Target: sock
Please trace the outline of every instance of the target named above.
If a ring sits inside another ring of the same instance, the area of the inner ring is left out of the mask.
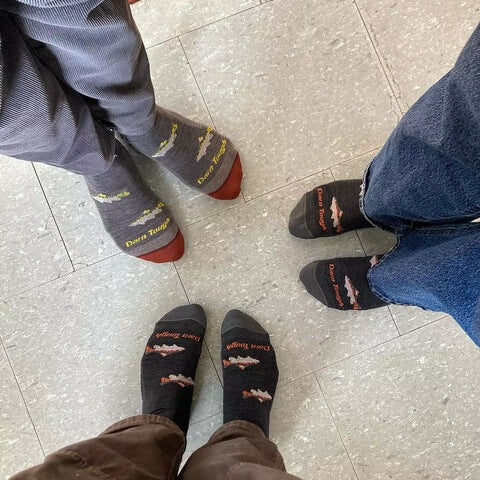
[[[196,368],[200,357],[206,326],[206,319],[204,311],[200,305],[194,304],[175,308],[164,316],[156,325],[154,331],[147,344],[141,363],[142,410],[143,414],[154,414],[169,418],[181,428],[186,435],[188,428],[194,385]]]
[[[130,156],[120,143],[116,141],[116,154],[112,163],[106,172],[102,174],[85,176],[86,183],[98,209],[104,226],[117,245],[123,252],[141,259],[158,263],[178,260],[184,253],[184,242],[183,237],[170,212],[163,202],[147,187]]]
[[[364,310],[381,307],[388,305],[374,294],[369,285],[367,277],[368,270],[380,260],[381,256],[367,257],[340,258],[313,262],[304,267],[300,273],[300,278],[309,293],[328,307],[343,310]]]
[[[235,420],[244,420],[255,424],[260,427],[267,436],[269,431],[269,417],[278,378],[278,371],[275,353],[267,332],[254,320],[249,316],[237,310],[228,312],[223,323],[221,336],[222,346],[222,358],[224,385],[223,417],[225,423]]]
[[[333,236],[352,230],[373,227],[361,213],[359,200],[362,182],[361,180],[342,180],[319,186],[303,195],[291,213],[289,223],[289,230],[292,235],[301,238],[312,238]]]
[[[191,121],[174,112],[157,107],[157,113],[153,136],[127,137],[128,141],[143,154],[151,157],[163,165],[187,185],[215,198],[226,200],[236,198],[240,192],[242,177],[242,168],[239,155],[229,139],[215,132],[212,127],[201,125]]]

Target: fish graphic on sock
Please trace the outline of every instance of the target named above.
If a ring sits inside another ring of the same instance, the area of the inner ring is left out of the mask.
[[[171,130],[171,134],[168,140],[166,140],[162,141],[157,151],[153,156],[154,158],[161,157],[165,156],[168,151],[172,149],[174,145],[175,141],[177,137],[178,124],[173,122]]]
[[[163,211],[163,207],[166,205],[162,202],[158,202],[154,209],[147,209],[143,211],[142,215],[135,220],[129,225],[132,227],[142,225],[144,225],[151,220],[153,220]]]
[[[153,347],[146,346],[145,353],[149,354],[150,353],[158,353],[163,357],[165,357],[172,354],[179,353],[185,351],[184,347],[177,346],[176,344],[172,345],[166,345],[164,344],[160,346],[155,344]]]
[[[348,276],[345,276],[345,283],[344,285],[347,291],[347,295],[350,301],[350,304],[354,306],[352,307],[356,310],[360,309],[360,307],[358,303],[358,297],[360,293],[354,286]]]
[[[196,162],[200,161],[205,155],[207,151],[208,147],[211,143],[211,141],[214,136],[212,132],[213,132],[213,128],[209,127],[207,127],[206,133],[204,137],[199,137],[200,146],[198,154],[196,158]]]
[[[252,389],[249,391],[243,391],[242,394],[244,399],[250,398],[254,398],[260,402],[261,403],[272,401],[272,396],[266,391],[262,391],[259,389]]]
[[[123,198],[129,196],[130,192],[126,191],[122,191],[117,194],[111,195],[109,195],[102,193],[97,194],[92,196],[93,199],[100,203],[111,203],[119,201]]]
[[[331,218],[333,221],[333,226],[336,230],[337,233],[340,233],[343,229],[341,223],[341,216],[342,218],[344,212],[341,210],[337,200],[335,196],[332,199],[331,207],[332,214]]]
[[[223,364],[225,368],[229,366],[233,365],[237,367],[242,370],[249,367],[253,365],[256,365],[260,363],[260,361],[249,356],[245,357],[239,356],[235,357],[229,357],[228,360],[223,359]]]
[[[171,374],[167,377],[162,377],[161,380],[161,385],[165,385],[172,382],[178,384],[181,388],[188,386],[194,386],[194,382],[191,377],[185,377],[184,375],[180,374],[177,375]]]

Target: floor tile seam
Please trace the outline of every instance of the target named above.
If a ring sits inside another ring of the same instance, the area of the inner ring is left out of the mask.
[[[34,431],[38,444],[44,457],[46,456],[45,450],[40,439],[37,428],[34,422],[30,411],[28,407],[22,390],[20,385],[11,360],[9,356],[2,337],[0,335],[0,344],[4,352],[11,371],[16,385],[19,393],[21,397],[24,407],[30,421],[32,427]]]
[[[405,332],[400,332],[400,337],[403,337],[408,335],[428,326],[440,321],[446,319],[450,316],[448,315],[444,315],[440,317],[430,321],[411,330],[409,330]]]
[[[316,375],[325,370],[333,366],[339,365],[341,363],[349,360],[356,357],[364,354],[370,351],[394,341],[403,338],[409,334],[416,332],[439,321],[444,320],[449,317],[447,315],[440,318],[434,320],[418,327],[408,332],[398,335],[372,346],[341,359],[324,366],[312,372]]]
[[[384,75],[390,90],[391,95],[395,102],[395,104],[398,110],[397,115],[399,114],[399,120],[409,107],[403,99],[403,98],[400,86],[396,80],[388,63],[381,53],[380,48],[375,39],[376,36],[373,28],[369,28],[361,9],[358,4],[357,0],[353,0],[353,3],[363,25],[367,35]],[[398,94],[397,96],[394,86],[397,88]],[[400,102],[405,103],[402,107]]]
[[[51,216],[53,220],[59,236],[63,245],[64,249],[69,261],[74,272],[75,268],[71,258],[70,253],[67,248],[65,241],[56,219],[52,208],[48,199],[47,195],[37,171],[34,164],[31,162],[32,167],[43,195],[44,198],[49,210]]]
[[[259,7],[263,5],[262,3],[259,3],[233,13],[196,27],[173,36],[154,44],[150,45],[146,48],[147,51],[155,47],[157,47],[166,43],[173,40],[192,33],[207,27],[231,18],[237,15],[241,14]]]
[[[323,390],[320,382],[316,374],[314,372],[314,376],[329,413],[336,430],[337,434],[339,438],[342,443],[344,450],[348,458],[353,470],[357,480],[359,480],[359,476],[356,469],[344,439],[340,431],[339,427],[333,414],[333,412],[329,404],[326,396]]]

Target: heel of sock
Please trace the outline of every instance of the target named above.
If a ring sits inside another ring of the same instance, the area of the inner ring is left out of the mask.
[[[222,186],[217,190],[208,195],[214,198],[220,200],[231,200],[237,198],[240,193],[241,184],[243,175],[242,167],[239,154],[237,153],[236,157],[233,164],[232,168],[226,180]]]

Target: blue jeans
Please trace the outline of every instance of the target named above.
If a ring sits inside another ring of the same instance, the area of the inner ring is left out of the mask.
[[[480,346],[480,223],[472,222],[480,216],[480,25],[468,41],[452,70],[427,91],[407,112],[382,149],[365,172],[364,191],[361,201],[363,213],[373,224],[396,234],[398,239],[396,247],[384,257],[369,273],[370,286],[378,296],[392,303],[419,306],[425,309],[445,312],[452,315],[474,342]]]

